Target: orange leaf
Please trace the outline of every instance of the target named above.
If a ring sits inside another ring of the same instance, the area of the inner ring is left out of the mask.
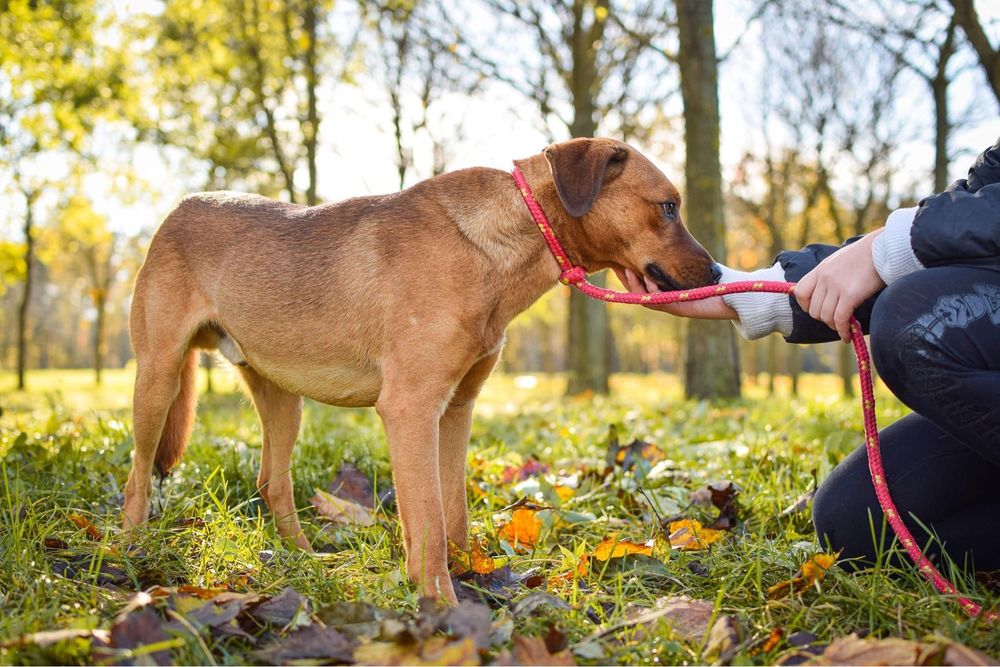
[[[552,576],[548,580],[548,586],[557,586],[565,582],[571,582],[576,577],[585,577],[589,572],[589,556],[583,553],[578,560],[575,568],[566,572]]]
[[[652,545],[642,544],[626,540],[616,540],[612,538],[605,538],[595,549],[592,554],[595,559],[602,561],[606,561],[612,558],[619,558],[631,554],[640,554],[650,556],[652,555]]]
[[[820,553],[815,555],[803,564],[798,574],[790,580],[782,581],[768,588],[768,599],[780,599],[792,593],[800,593],[825,577],[826,571],[836,562],[837,554]]]
[[[490,574],[507,563],[507,558],[493,558],[487,553],[485,537],[476,535],[472,540],[469,550],[463,550],[459,546],[449,539],[448,546],[449,554],[455,574],[463,574],[470,571],[480,574]]]
[[[670,522],[668,528],[670,544],[672,548],[687,550],[698,550],[703,549],[709,545],[722,539],[726,535],[724,531],[703,527],[699,521],[690,519]]]
[[[102,540],[103,536],[102,532],[91,522],[80,514],[70,514],[68,518],[79,528],[85,530],[89,538],[96,541]]]
[[[536,510],[518,508],[513,511],[510,522],[506,523],[498,532],[499,536],[517,549],[529,550],[537,543],[542,527],[542,522],[536,515]]]

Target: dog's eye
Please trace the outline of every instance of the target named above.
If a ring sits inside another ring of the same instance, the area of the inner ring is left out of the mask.
[[[670,201],[661,203],[661,207],[666,218],[671,221],[676,220],[677,214],[677,206],[676,202]]]

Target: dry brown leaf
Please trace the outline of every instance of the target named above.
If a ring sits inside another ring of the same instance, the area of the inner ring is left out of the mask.
[[[367,526],[372,525],[374,521],[371,512],[366,508],[354,502],[337,497],[320,489],[316,489],[316,495],[309,499],[320,515],[334,523],[345,525],[356,525]]]
[[[339,498],[353,502],[369,510],[373,510],[375,493],[372,483],[364,473],[351,463],[343,462],[329,488],[331,494]]]
[[[805,562],[796,576],[789,580],[779,582],[768,589],[768,598],[773,600],[785,597],[791,593],[800,593],[825,577],[826,571],[837,561],[837,554],[823,554],[815,555]]]
[[[703,527],[699,521],[692,519],[686,519],[670,522],[668,528],[670,544],[672,548],[686,550],[700,550],[722,539],[725,535],[724,531]]]
[[[835,640],[815,659],[814,664],[839,665],[905,665],[909,666],[939,664],[944,649],[942,645],[924,643],[896,638],[859,638],[855,633]]]
[[[945,652],[944,656],[943,665],[949,665],[996,666],[1000,665],[1000,661],[991,656],[961,644],[953,642],[949,644]]]
[[[503,539],[516,549],[523,550],[529,550],[537,543],[542,527],[542,521],[536,516],[537,510],[522,508],[513,509],[511,520],[502,526],[498,532],[498,536]]]
[[[294,632],[257,653],[257,657],[268,664],[288,664],[294,660],[322,661],[314,664],[348,664],[353,662],[353,654],[354,642],[333,628],[312,624]]]
[[[625,621],[595,632],[589,639],[594,640],[633,626],[647,625],[664,619],[676,636],[686,641],[700,641],[704,638],[714,611],[714,605],[709,601],[691,598],[687,596],[670,596],[658,599],[653,608],[636,607],[627,612]]]
[[[67,517],[79,528],[85,530],[89,538],[96,541],[99,541],[103,539],[103,534],[96,526],[86,518],[79,514],[71,514]]]
[[[575,661],[569,650],[563,650],[551,654],[543,638],[516,635],[512,638],[514,643],[513,654],[514,664],[527,666],[532,665],[576,665]]]
[[[593,558],[602,561],[606,561],[612,558],[619,558],[631,554],[652,555],[652,544],[642,544],[627,540],[617,540],[613,538],[606,538],[600,543],[599,543],[592,553]]]

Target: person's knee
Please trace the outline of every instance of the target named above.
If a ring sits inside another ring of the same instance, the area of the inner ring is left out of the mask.
[[[938,333],[927,327],[934,327],[934,307],[939,297],[934,270],[929,269],[907,275],[885,289],[876,302],[872,313],[870,329],[870,343],[873,362],[884,382],[897,396],[913,387],[912,374],[918,371],[923,374],[932,369],[941,353]]]
[[[813,521],[820,547],[832,553],[839,553],[838,560],[850,569],[869,567],[876,559],[876,550],[870,527],[871,519],[868,505],[856,501],[858,488],[853,483],[845,485],[841,476],[835,475],[826,480],[818,489],[813,504]]]

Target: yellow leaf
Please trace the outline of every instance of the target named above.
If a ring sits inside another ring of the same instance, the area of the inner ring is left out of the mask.
[[[354,502],[340,498],[320,489],[316,489],[316,495],[310,499],[320,515],[334,523],[346,525],[360,525],[365,526],[372,525],[374,521],[371,512],[366,508]]]
[[[822,553],[813,556],[803,564],[798,574],[790,580],[782,581],[768,588],[768,599],[780,599],[792,593],[799,593],[823,579],[827,571],[836,561],[838,555]]]
[[[435,636],[420,644],[401,644],[386,642],[372,642],[363,644],[355,650],[354,657],[357,664],[380,665],[479,665],[480,661],[474,638],[469,637],[451,642],[445,637]]]
[[[510,521],[500,528],[497,535],[506,541],[516,549],[529,550],[535,545],[539,537],[542,526],[541,520],[537,518],[535,510],[519,508],[514,510]]]
[[[606,561],[612,558],[619,558],[631,554],[652,555],[652,545],[642,544],[626,540],[616,540],[612,538],[606,538],[596,547],[592,554],[595,559],[602,561]]]
[[[698,550],[703,549],[709,545],[722,539],[725,535],[725,531],[708,528],[704,528],[699,521],[691,519],[670,522],[668,529],[671,547],[676,549],[691,550]]]
[[[559,497],[562,502],[564,502],[571,498],[575,495],[575,489],[570,487],[561,485],[556,485],[558,486],[553,487],[555,492]]]

